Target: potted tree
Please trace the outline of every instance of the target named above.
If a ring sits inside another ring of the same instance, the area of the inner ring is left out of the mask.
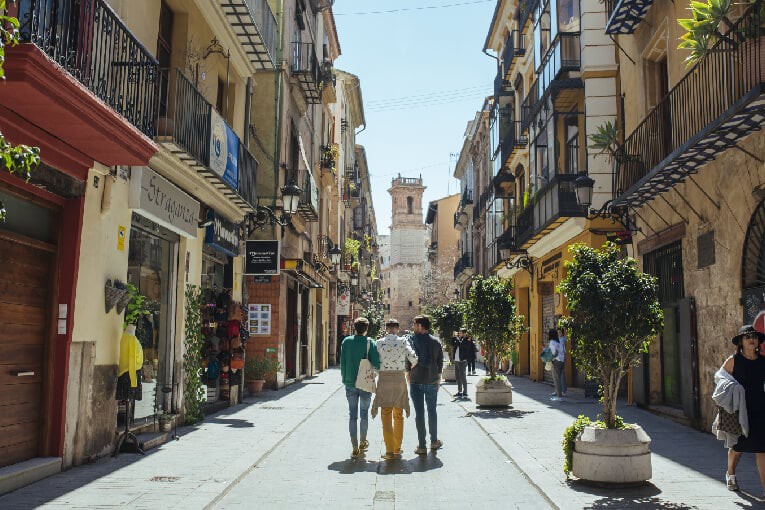
[[[449,382],[456,381],[456,374],[455,367],[452,362],[452,353],[451,344],[454,333],[463,325],[463,313],[459,302],[452,302],[433,308],[428,312],[433,320],[433,328],[441,339],[444,346],[448,353],[448,364],[444,367],[442,376],[444,380]]]
[[[480,406],[509,406],[512,402],[512,388],[506,377],[497,374],[502,359],[509,357],[520,335],[525,331],[524,316],[518,314],[512,291],[512,283],[495,277],[485,278],[478,277],[469,292],[468,297],[463,303],[464,322],[469,334],[474,337],[483,348],[489,375],[478,381],[476,391],[476,404]]]
[[[578,244],[569,247],[574,259],[566,264],[568,274],[558,287],[567,299],[570,317],[562,320],[562,325],[569,332],[572,348],[572,359],[585,373],[597,376],[602,382],[602,420],[592,422],[584,416],[579,417],[563,437],[567,461],[564,470],[583,480],[601,483],[632,484],[644,482],[651,478],[650,438],[638,424],[625,424],[616,413],[617,394],[621,381],[631,366],[636,365],[647,348],[651,338],[663,329],[663,313],[658,301],[656,278],[638,271],[635,259],[621,256],[620,250],[614,243],[607,243],[601,250]]]
[[[264,356],[258,356],[246,359],[245,368],[245,377],[247,389],[250,396],[254,396],[262,391],[267,378],[280,370],[281,367],[277,360]]]

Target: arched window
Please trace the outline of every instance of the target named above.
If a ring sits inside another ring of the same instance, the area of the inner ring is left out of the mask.
[[[407,198],[407,213],[409,214],[413,214],[413,197],[409,196]]]
[[[765,202],[761,202],[753,214],[748,227],[744,243],[742,258],[742,302],[744,306],[744,318],[747,323],[751,323],[763,307],[765,303]]]

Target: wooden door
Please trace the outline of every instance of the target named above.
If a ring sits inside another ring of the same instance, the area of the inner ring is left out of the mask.
[[[0,231],[0,321],[0,468],[40,455],[41,419],[45,349],[49,332],[51,282],[55,263],[55,252],[44,248],[42,243],[25,239],[18,235]]]

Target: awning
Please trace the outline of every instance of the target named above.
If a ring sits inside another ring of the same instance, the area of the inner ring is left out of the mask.
[[[325,288],[319,281],[321,277],[312,266],[301,259],[282,259],[281,264],[281,268],[282,272],[296,279],[301,284],[307,287],[315,289]]]

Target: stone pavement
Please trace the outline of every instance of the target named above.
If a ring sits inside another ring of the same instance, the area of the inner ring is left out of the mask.
[[[596,398],[585,398],[581,390],[571,389],[566,398],[558,402],[550,401],[551,385],[533,382],[523,377],[509,377],[514,389],[511,409],[479,409],[473,404],[474,385],[480,377],[468,376],[471,399],[455,401],[498,445],[535,485],[539,486],[558,507],[564,509],[634,509],[708,509],[712,510],[754,508],[765,508],[762,498],[762,490],[752,454],[745,454],[738,467],[738,478],[742,491],[738,493],[729,492],[725,486],[726,450],[711,434],[703,433],[620,401],[617,412],[629,423],[639,423],[651,438],[653,478],[647,486],[628,489],[606,489],[592,487],[576,481],[567,481],[562,469],[564,461],[561,442],[565,430],[580,413],[594,419],[603,410]],[[452,395],[457,392],[455,383],[446,383],[443,388]]]
[[[129,508],[133,509],[182,508],[188,510],[202,508],[447,508],[484,507],[577,509],[582,508],[692,509],[765,508],[764,504],[743,492],[738,494],[727,491],[724,484],[725,450],[711,435],[702,433],[633,407],[620,406],[619,413],[629,422],[639,422],[652,437],[653,478],[648,486],[629,489],[600,489],[565,479],[560,441],[564,430],[579,413],[596,417],[600,405],[575,390],[562,403],[549,401],[550,386],[511,376],[515,399],[510,409],[477,409],[471,400],[450,401],[449,395],[457,391],[453,384],[445,384],[439,395],[439,433],[446,447],[421,459],[411,452],[417,442],[413,417],[405,421],[404,460],[384,462],[378,459],[383,450],[379,419],[370,420],[370,452],[365,460],[350,461],[345,398],[336,368],[310,379],[209,417],[199,426],[181,429],[181,440],[164,445],[142,457],[129,454],[74,468],[0,498],[0,509],[55,508]],[[752,455],[745,455],[738,470],[743,491],[759,496],[761,492]],[[479,377],[469,376],[471,387]]]

